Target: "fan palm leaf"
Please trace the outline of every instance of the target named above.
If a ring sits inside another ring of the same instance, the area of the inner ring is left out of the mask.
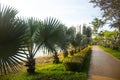
[[[63,42],[64,38],[63,40],[64,36],[63,37],[64,33],[64,29],[62,23],[58,20],[54,18],[50,18],[52,17],[46,19],[43,21],[43,25],[42,23],[41,25],[36,33],[36,37],[35,40],[37,45],[42,47],[43,48],[47,49],[49,53],[52,53],[50,52],[55,53],[56,56],[56,50],[59,46],[60,43]]]
[[[62,38],[63,35],[61,34],[65,32],[61,32],[63,31],[63,28],[60,22],[56,19],[50,17],[50,18],[45,19],[43,23],[42,25],[41,23],[41,25],[36,33],[36,37],[35,40],[37,45],[41,44],[43,48],[45,48],[51,51],[52,53],[52,48],[53,48],[57,47],[55,45],[59,43],[63,37]]]
[[[26,20],[23,21],[25,22],[27,27],[26,37],[26,41],[28,52],[29,57],[30,55],[35,55],[38,50],[35,44],[35,40],[36,36],[35,38],[36,33],[35,35],[37,29],[38,29],[41,24],[41,21],[35,18],[29,18]],[[33,56],[33,57],[34,57],[35,56]]]
[[[21,62],[23,59],[24,58],[25,58],[23,54],[24,54],[24,48],[25,46],[24,41],[24,37],[26,28],[22,20],[18,19],[15,18],[16,14],[17,14],[17,10],[11,7],[3,6],[0,5],[0,75],[9,73],[10,72],[17,71],[19,68],[21,64],[20,60]]]

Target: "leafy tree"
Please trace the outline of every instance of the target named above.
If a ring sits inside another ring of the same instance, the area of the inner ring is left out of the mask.
[[[94,19],[91,23],[91,24],[93,28],[93,34],[96,35],[97,35],[99,28],[104,27],[102,26],[106,23],[105,22],[98,18],[94,18]]]
[[[90,2],[95,4],[95,7],[99,7],[103,12],[103,16],[106,20],[110,20],[112,23],[112,27],[114,27],[118,29],[119,31],[119,39],[118,44],[120,44],[120,28],[119,23],[120,25],[120,0],[91,0]],[[110,24],[111,24],[111,23],[110,22]]]
[[[95,7],[100,7],[100,8],[103,12],[103,17],[105,17],[107,19],[111,20],[118,19],[120,15],[120,0],[91,0],[90,2],[95,4]]]
[[[118,49],[119,46],[118,41],[118,31],[114,30],[116,31],[104,31],[103,34],[104,40],[103,38],[104,42],[104,46],[109,47],[113,49],[119,50]]]
[[[98,35],[94,40],[94,41],[98,41],[95,43],[98,43],[100,45],[111,48],[117,50],[118,50],[119,46],[118,41],[119,41],[118,36],[118,31],[116,30],[112,31],[101,31]]]

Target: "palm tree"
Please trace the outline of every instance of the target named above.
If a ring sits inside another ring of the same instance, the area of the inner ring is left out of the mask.
[[[83,39],[84,40],[86,40],[82,42],[85,43],[85,48],[89,43],[90,45],[91,40],[92,30],[90,27],[86,27],[86,25],[84,25],[83,28],[83,36],[84,34]]]
[[[24,52],[24,47],[26,46],[24,41],[25,31],[26,33],[26,28],[24,22],[18,18],[15,18],[16,14],[18,13],[17,10],[11,7],[7,6],[1,6],[0,4],[0,75],[9,73],[10,72],[16,72],[21,66],[21,60],[22,62],[24,57],[25,58],[24,54],[23,56]]]
[[[87,39],[86,35],[82,35],[82,39],[81,44],[83,50],[87,45]]]
[[[70,54],[73,55],[74,55],[73,48],[72,50],[73,45],[72,45],[74,42],[75,37],[76,33],[76,28],[72,26],[72,27],[69,28],[67,32],[69,44],[70,48],[71,46]]]
[[[66,33],[62,36],[64,37],[63,40],[59,45],[61,49],[63,52],[63,56],[64,58],[68,56],[68,49],[70,41],[69,42],[69,37],[70,35],[68,33],[68,29],[64,24],[63,29],[64,27],[64,33]]]
[[[88,44],[92,43],[91,42],[92,30],[89,26],[88,28],[87,26],[86,31],[87,43]]]
[[[81,49],[82,36],[82,35],[79,31],[76,35],[75,41],[78,48],[79,53]]]
[[[26,20],[24,20],[26,24],[27,28],[26,37],[25,38],[27,47],[24,47],[28,50],[25,52],[27,56],[27,61],[25,66],[27,66],[28,67],[27,72],[30,73],[30,74],[35,72],[35,56],[39,49],[41,45],[40,43],[39,46],[35,43],[35,37],[36,39],[35,35],[36,37],[36,32],[39,27],[42,23],[41,21],[35,18],[30,18]]]
[[[58,47],[61,47],[58,45],[64,41],[64,35],[63,37],[64,33],[64,29],[62,23],[58,20],[54,18],[50,18],[52,17],[45,19],[43,22],[43,23],[39,28],[36,33],[35,40],[37,46],[40,46],[41,44],[41,48],[42,48],[46,49],[49,53],[53,53],[53,59],[54,57],[53,63],[59,63],[59,59],[57,53]]]

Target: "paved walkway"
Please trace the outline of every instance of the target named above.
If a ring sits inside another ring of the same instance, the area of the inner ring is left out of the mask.
[[[92,48],[93,51],[91,59],[91,64],[90,62],[91,66],[90,64],[89,76],[88,80],[120,80],[120,60],[117,59],[113,57],[107,53],[105,52],[97,46],[93,46],[93,50]]]

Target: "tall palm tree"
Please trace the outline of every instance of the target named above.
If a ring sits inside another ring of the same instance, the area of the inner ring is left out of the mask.
[[[45,19],[39,28],[36,33],[35,39],[37,46],[40,46],[41,44],[41,48],[42,48],[46,49],[49,53],[53,53],[54,57],[53,55],[54,59],[53,63],[58,63],[59,61],[58,55],[57,54],[57,50],[59,46],[59,44],[63,42],[64,40],[64,35],[63,37],[64,33],[64,29],[62,23],[58,20],[54,18],[48,17],[50,18]]]
[[[21,65],[21,60],[22,62],[24,57],[25,58],[24,54],[23,56],[24,52],[24,47],[26,46],[24,41],[25,31],[26,33],[26,28],[24,22],[18,18],[15,18],[16,14],[18,13],[16,9],[13,8],[8,6],[4,6],[0,5],[0,75],[9,73],[10,72],[14,72],[18,70]]]

